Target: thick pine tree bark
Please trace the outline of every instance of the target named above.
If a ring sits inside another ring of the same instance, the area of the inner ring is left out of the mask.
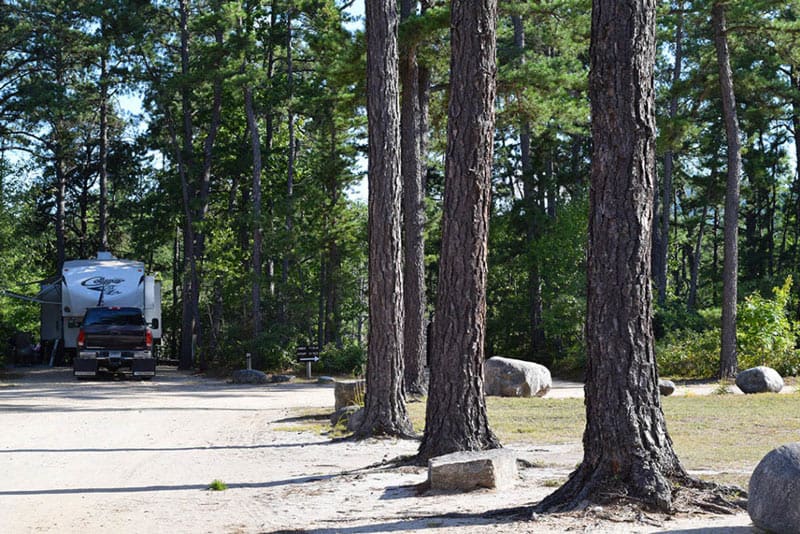
[[[426,304],[424,246],[425,206],[424,202],[423,171],[420,136],[420,99],[419,76],[415,43],[406,43],[402,46],[400,60],[401,102],[401,164],[403,188],[404,282],[404,365],[404,389],[408,395],[425,395],[427,391],[426,362],[426,336],[425,313]],[[416,1],[401,0],[401,21],[411,16]]]
[[[369,330],[364,423],[354,434],[357,439],[375,435],[411,436],[413,431],[406,409],[403,387],[403,298],[401,214],[400,123],[398,69],[398,14],[395,0],[367,0],[365,4],[367,47],[367,100],[369,147],[368,173],[369,291]]]
[[[454,0],[451,9],[451,73],[442,245],[435,319],[434,318],[430,362],[431,371],[425,433],[418,454],[419,461],[457,451],[490,449],[500,447],[500,443],[489,427],[483,388],[483,370],[486,315],[487,243],[489,221],[494,122],[494,102],[496,82],[496,0]]]
[[[739,199],[739,177],[742,169],[739,129],[728,46],[724,3],[716,2],[712,8],[712,21],[714,28],[714,39],[718,62],[722,103],[722,110],[726,133],[728,160],[724,225],[723,294],[721,341],[720,378],[734,378],[738,370],[736,339],[737,293],[738,271],[738,221]]]
[[[671,478],[686,476],[672,447],[659,398],[652,326],[651,262],[652,202],[655,185],[655,128],[653,71],[655,58],[655,0],[634,1],[594,0],[592,14],[590,92],[592,115],[593,154],[591,176],[588,256],[586,408],[583,461],[562,487],[539,504],[539,509],[550,511],[574,509],[586,501],[599,501],[607,494],[620,494],[667,511],[672,508]]]

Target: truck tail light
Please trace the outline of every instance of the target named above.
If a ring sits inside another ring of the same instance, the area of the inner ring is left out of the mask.
[[[148,348],[152,348],[153,342],[153,336],[152,332],[150,328],[146,329],[145,339],[146,345]]]
[[[80,350],[84,347],[85,341],[85,333],[83,329],[80,329],[78,334],[77,341],[77,346]]]

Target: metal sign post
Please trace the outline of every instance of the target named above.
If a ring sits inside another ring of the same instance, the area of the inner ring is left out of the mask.
[[[316,346],[298,346],[297,351],[298,361],[306,363],[307,379],[312,379],[311,367],[312,363],[319,361],[320,348]]]

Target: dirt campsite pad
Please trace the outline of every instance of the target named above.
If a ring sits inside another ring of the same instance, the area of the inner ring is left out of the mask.
[[[543,516],[532,522],[527,515],[492,515],[493,511],[529,506],[551,492],[581,458],[580,444],[554,446],[506,444],[527,462],[513,491],[480,490],[468,493],[423,492],[418,487],[427,479],[426,469],[414,467],[387,468],[378,465],[399,456],[414,454],[416,441],[380,440],[334,442],[308,428],[308,409],[333,409],[334,399],[331,385],[305,384],[279,384],[264,386],[240,386],[163,369],[153,381],[76,381],[67,369],[32,368],[15,371],[21,374],[0,381],[0,533],[52,532],[57,533],[248,533],[285,531],[323,533],[411,532],[429,528],[435,532],[647,532],[736,533],[755,532],[746,514],[661,517],[639,514],[626,523],[597,509],[578,514]],[[215,479],[228,486],[223,492],[207,489]]]

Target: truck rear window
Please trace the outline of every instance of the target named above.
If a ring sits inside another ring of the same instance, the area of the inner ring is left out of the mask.
[[[83,326],[102,325],[107,325],[122,326],[133,325],[137,326],[145,324],[141,311],[137,308],[97,308],[87,310],[86,314],[83,321]]]

